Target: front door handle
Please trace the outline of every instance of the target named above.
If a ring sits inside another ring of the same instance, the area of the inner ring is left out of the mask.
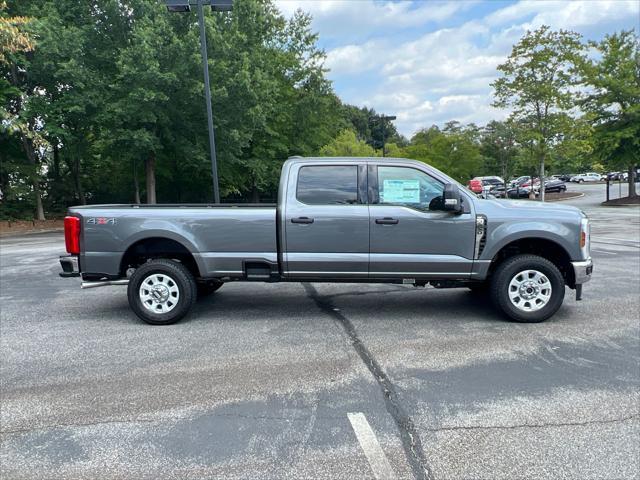
[[[295,218],[292,218],[291,221],[292,223],[299,224],[310,224],[314,223],[314,219],[313,218],[305,217],[299,217]]]
[[[386,217],[382,218],[377,218],[375,221],[376,224],[387,225],[394,225],[399,223],[399,221],[400,220],[389,217]]]

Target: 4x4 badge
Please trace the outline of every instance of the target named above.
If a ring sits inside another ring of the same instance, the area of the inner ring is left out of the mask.
[[[115,225],[116,223],[116,218],[108,217],[91,217],[87,219],[87,224],[96,225]]]

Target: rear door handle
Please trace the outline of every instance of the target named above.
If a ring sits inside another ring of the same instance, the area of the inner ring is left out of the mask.
[[[387,225],[394,225],[399,223],[399,221],[400,220],[389,217],[386,217],[382,218],[377,218],[375,221],[376,224]]]
[[[295,218],[292,218],[291,221],[292,223],[299,224],[310,224],[314,223],[314,219],[313,218],[305,217],[299,217]]]

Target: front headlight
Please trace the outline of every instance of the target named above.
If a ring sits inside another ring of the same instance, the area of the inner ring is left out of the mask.
[[[581,219],[580,238],[580,248],[583,260],[590,257],[590,223],[588,218],[584,217]]]

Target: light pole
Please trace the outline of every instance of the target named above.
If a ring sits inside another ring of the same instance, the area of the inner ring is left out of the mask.
[[[213,11],[221,12],[232,11],[233,0],[165,0],[168,12],[189,12],[192,6],[196,6],[198,11],[201,51],[204,75],[204,87],[207,115],[212,176],[212,182],[214,203],[220,203],[220,199],[215,142],[215,137],[213,123],[212,105],[210,87],[206,38],[203,7],[210,6]]]
[[[379,119],[381,121],[382,137],[382,156],[385,157],[385,142],[386,126],[386,122],[389,121],[396,120],[397,116],[385,115],[381,114],[370,118],[373,120]]]

